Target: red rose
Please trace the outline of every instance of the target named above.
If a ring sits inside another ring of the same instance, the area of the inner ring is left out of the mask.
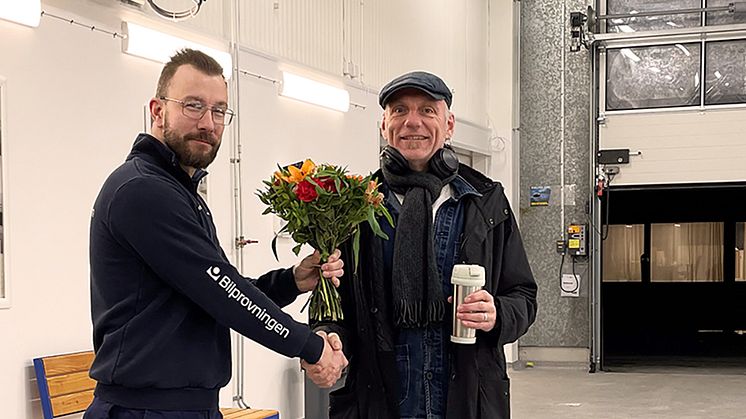
[[[325,190],[332,193],[337,192],[334,180],[333,179],[328,177],[323,177],[325,178],[315,179],[319,186]]]
[[[297,184],[294,190],[295,194],[301,201],[306,202],[310,202],[316,199],[318,195],[315,189],[315,186],[307,180],[303,180]]]

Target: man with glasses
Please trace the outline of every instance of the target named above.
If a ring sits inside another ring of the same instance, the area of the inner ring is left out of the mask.
[[[319,253],[313,253],[293,268],[272,271],[255,280],[244,278],[228,260],[220,246],[209,208],[197,192],[197,185],[216,156],[224,130],[235,115],[228,107],[227,87],[220,64],[202,52],[186,49],[175,54],[162,70],[155,97],[150,102],[152,135],[140,133],[126,161],[107,178],[94,205],[90,233],[91,302],[95,358],[89,375],[97,381],[95,399],[83,418],[141,419],[147,417],[190,419],[219,419],[218,391],[229,382],[231,373],[231,328],[281,355],[301,358],[311,379],[323,388],[333,385],[347,364],[337,335],[315,334],[305,325],[295,321],[278,307],[289,304],[301,293],[311,290],[318,282]],[[337,250],[321,268],[324,276],[334,279],[343,275],[343,263]]]

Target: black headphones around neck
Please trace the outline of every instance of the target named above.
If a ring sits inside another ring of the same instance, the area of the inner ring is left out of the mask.
[[[434,154],[429,161],[429,171],[439,178],[444,179],[456,173],[459,166],[459,161],[456,153],[450,145],[446,144]],[[380,164],[382,168],[385,167],[389,172],[399,175],[405,175],[411,171],[408,161],[397,149],[388,145],[382,149],[380,156]]]

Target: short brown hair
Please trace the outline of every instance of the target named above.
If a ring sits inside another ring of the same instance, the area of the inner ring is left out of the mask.
[[[191,65],[201,72],[207,75],[214,76],[223,75],[223,68],[216,60],[201,51],[186,48],[179,51],[171,57],[169,62],[163,67],[157,86],[156,96],[161,97],[166,96],[168,87],[171,80],[179,67],[183,65]]]

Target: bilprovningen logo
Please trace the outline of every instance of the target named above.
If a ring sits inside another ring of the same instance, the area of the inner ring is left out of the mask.
[[[265,325],[265,329],[273,331],[285,339],[289,336],[289,330],[265,311],[267,310],[257,305],[239,289],[236,283],[226,275],[221,275],[220,267],[212,266],[206,270],[207,275],[215,281],[226,293],[227,298],[235,301],[245,308]]]

